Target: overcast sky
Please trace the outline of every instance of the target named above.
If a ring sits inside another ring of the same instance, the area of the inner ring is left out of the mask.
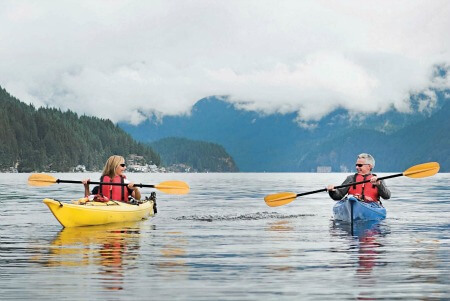
[[[196,101],[207,96],[222,95],[239,107],[266,113],[281,112],[298,112],[299,118],[305,121],[317,120],[337,107],[365,113],[382,112],[391,108],[406,111],[410,94],[421,92],[428,94],[430,106],[434,99],[433,89],[450,89],[450,76],[438,79],[432,76],[436,66],[450,67],[450,1],[296,1],[232,1],[228,0],[118,1],[2,1],[0,7],[0,85],[20,100],[39,106],[52,106],[113,120],[140,123],[152,114],[161,115],[188,114]]]

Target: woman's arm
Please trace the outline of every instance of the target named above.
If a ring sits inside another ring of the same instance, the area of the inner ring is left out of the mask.
[[[131,196],[136,199],[139,200],[141,199],[141,194],[138,188],[136,187],[134,187],[134,183],[132,182],[130,183],[129,183],[127,187],[128,187],[128,188],[131,192]]]
[[[90,194],[89,183],[90,179],[83,179],[82,182],[84,186],[84,190],[85,190],[84,192],[85,196],[89,196]]]

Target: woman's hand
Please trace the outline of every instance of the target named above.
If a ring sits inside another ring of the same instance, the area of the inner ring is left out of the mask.
[[[127,186],[130,190],[136,191],[138,188],[136,187],[134,187],[134,182],[130,182]]]

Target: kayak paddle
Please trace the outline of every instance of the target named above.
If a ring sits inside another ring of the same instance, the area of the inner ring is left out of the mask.
[[[187,194],[190,188],[187,183],[180,181],[165,181],[155,185],[143,184],[134,184],[135,187],[144,187],[155,188],[165,193],[170,194]],[[57,179],[51,175],[43,174],[31,174],[28,179],[28,184],[32,186],[47,186],[55,184],[64,183],[71,183],[82,184],[82,181],[72,180],[65,180]],[[89,184],[115,185],[125,186],[129,184],[119,183],[101,182],[89,181]]]
[[[387,176],[378,178],[378,180],[382,180],[396,177],[405,176],[412,178],[422,178],[432,176],[436,174],[439,170],[440,166],[437,162],[430,162],[426,163],[420,164],[410,167],[402,173]],[[316,193],[321,192],[325,192],[328,190],[325,188],[308,192],[302,193],[297,194],[292,192],[283,192],[269,195],[265,196],[264,200],[268,206],[273,207],[281,206],[287,204],[291,202],[296,198],[302,196]],[[335,186],[335,189],[337,189],[351,186],[368,182],[371,180],[366,180],[352,183],[344,184],[346,185]]]

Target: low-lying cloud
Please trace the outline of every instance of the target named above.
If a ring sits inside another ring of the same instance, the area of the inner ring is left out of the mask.
[[[421,93],[427,96],[421,105],[426,108],[435,102],[434,90],[450,89],[450,76],[435,77],[437,66],[450,70],[450,41],[447,36],[450,25],[450,3],[446,1],[379,1],[375,3],[354,1],[198,1],[38,1],[3,1],[0,5],[0,85],[21,100],[39,106],[53,106],[103,118],[136,124],[155,114],[159,116],[188,114],[195,102],[204,97],[216,95],[224,96],[238,107],[268,114],[297,112],[300,121],[315,121],[339,107],[362,113],[378,113],[393,109],[408,112],[410,95]]]

